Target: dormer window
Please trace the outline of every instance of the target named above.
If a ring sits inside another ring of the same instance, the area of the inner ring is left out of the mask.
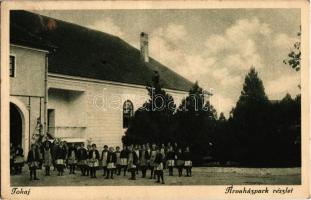
[[[9,71],[10,77],[15,77],[16,73],[15,75],[16,71],[16,57],[12,55],[10,55],[9,64]]]

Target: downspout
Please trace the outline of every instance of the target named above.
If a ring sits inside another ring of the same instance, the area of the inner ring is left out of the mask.
[[[43,133],[46,137],[47,135],[48,130],[47,123],[47,116],[48,118],[47,113],[48,115],[47,111],[48,95],[48,57],[49,53],[47,53],[45,57],[45,69],[44,76],[45,74],[44,79],[44,120],[43,124],[44,122],[44,126],[43,131],[45,132]]]

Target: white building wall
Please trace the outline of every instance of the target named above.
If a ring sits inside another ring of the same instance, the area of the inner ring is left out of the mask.
[[[29,48],[24,46],[10,45],[10,55],[15,56],[15,77],[10,77],[10,102],[17,106],[21,113],[23,121],[22,128],[22,147],[24,150],[24,152],[28,152],[31,141],[32,136],[36,131],[37,122],[37,118],[41,117],[41,123],[44,124],[44,99],[43,99],[45,90],[44,89],[45,63],[45,57],[47,52],[42,50]],[[16,102],[20,102],[20,104],[16,104]]]
[[[53,92],[49,93],[49,97],[48,108],[55,108],[55,115],[56,117],[55,126],[68,126],[85,127],[80,130],[84,133],[80,133],[78,129],[71,128],[63,129],[62,133],[56,133],[55,137],[73,137],[80,136],[87,140],[91,140],[100,148],[102,148],[104,144],[116,146],[122,144],[121,139],[125,131],[123,128],[123,104],[126,100],[130,100],[134,106],[135,111],[145,103],[149,97],[145,86],[141,86],[89,79],[55,75],[51,74],[48,81],[48,86],[54,91],[55,88],[74,91],[82,95],[73,101],[65,95],[62,96],[59,92]],[[177,106],[180,104],[182,98],[186,96],[187,92],[182,92],[167,90],[173,97]]]

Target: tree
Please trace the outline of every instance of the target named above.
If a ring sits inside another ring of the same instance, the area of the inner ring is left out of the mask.
[[[178,108],[174,118],[175,123],[177,128],[174,137],[178,143],[182,146],[190,146],[193,154],[193,159],[194,163],[198,164],[202,163],[204,156],[211,154],[212,150],[210,144],[212,144],[216,126],[217,115],[216,111],[209,101],[205,101],[203,93],[203,89],[196,82],[191,89],[188,96],[184,99],[181,104]]]
[[[243,89],[240,96],[235,108],[233,109],[232,116],[234,133],[237,140],[237,155],[239,155],[238,159],[244,163],[250,165],[259,163],[265,160],[267,153],[265,149],[269,141],[267,137],[269,133],[267,124],[269,124],[269,119],[268,112],[270,103],[265,93],[263,84],[256,71],[255,68],[252,67],[246,77],[244,82]]]
[[[300,166],[300,145],[301,131],[300,127],[301,122],[300,101],[300,94],[294,100],[290,94],[286,94],[282,100],[273,102],[270,109],[271,121],[270,125],[272,130],[271,134],[274,141],[274,145],[273,150],[274,157],[272,157],[274,163],[278,165],[295,166]]]
[[[150,98],[146,103],[136,111],[126,132],[124,137],[122,139],[124,144],[132,144],[134,143],[139,144],[147,142],[160,144],[161,143],[166,143],[170,140],[172,135],[170,125],[172,122],[172,116],[176,109],[176,106],[172,97],[163,90],[160,81],[160,77],[156,70],[152,80],[152,85],[147,86],[148,94]]]
[[[300,40],[301,32],[301,26],[300,29],[297,35],[299,37],[299,41],[296,41],[293,46],[293,50],[292,48],[289,54],[288,53],[288,58],[284,60],[283,61],[284,64],[288,64],[289,65],[294,69],[297,71],[299,71],[301,67],[301,44]]]

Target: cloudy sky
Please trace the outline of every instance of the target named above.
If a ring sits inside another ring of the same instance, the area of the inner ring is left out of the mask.
[[[271,99],[281,99],[287,92],[293,96],[299,93],[300,73],[293,70],[282,62],[292,47],[293,43],[298,40],[297,35],[300,24],[300,9],[205,9],[197,10],[127,10],[69,11],[34,11],[41,14],[116,35],[134,46],[139,48],[139,33],[143,31],[149,33],[149,44],[150,56],[156,59],[193,82],[197,80],[200,86],[208,90],[212,90],[214,94],[212,101],[218,112],[223,112],[227,115],[236,102],[240,94],[245,76],[251,66],[255,67],[263,81],[267,95]]]

